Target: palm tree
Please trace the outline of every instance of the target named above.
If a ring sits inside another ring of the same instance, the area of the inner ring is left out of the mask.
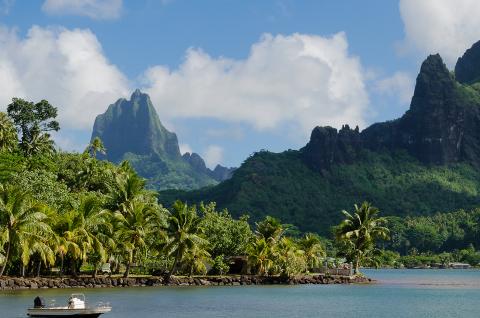
[[[274,254],[275,264],[278,270],[282,276],[287,277],[291,277],[297,274],[301,273],[305,271],[307,267],[305,257],[305,252],[291,239],[287,237],[282,237],[276,246],[274,250]]]
[[[95,137],[90,143],[85,150],[85,153],[89,153],[92,158],[96,158],[96,154],[99,153],[103,154],[104,156],[106,153],[106,149],[102,141],[99,137]]]
[[[355,210],[353,214],[351,214],[345,210],[341,212],[344,214],[345,218],[335,229],[336,239],[345,244],[345,252],[350,259],[354,262],[355,272],[358,275],[360,263],[370,255],[371,255],[375,248],[375,243],[377,239],[389,239],[389,230],[384,226],[387,222],[387,219],[378,217],[379,210],[367,202],[363,202],[361,206],[354,204]]]
[[[195,207],[188,207],[187,204],[179,201],[174,203],[172,212],[168,218],[168,222],[167,233],[169,240],[165,247],[168,255],[174,256],[174,260],[168,275],[173,275],[177,269],[178,264],[182,261],[189,251],[192,251],[196,249],[201,249],[205,250],[209,242],[202,237],[203,232],[202,221],[197,215]],[[198,250],[196,253],[199,254]]]
[[[39,154],[44,154],[49,155],[55,152],[54,143],[49,133],[41,132],[39,127],[33,127],[32,130],[32,135],[30,139],[22,141],[21,145],[20,145],[24,152],[27,157]]]
[[[284,234],[286,229],[282,223],[276,218],[270,216],[266,216],[264,220],[260,222],[256,223],[256,232],[257,236],[263,237],[266,241],[270,243],[274,243],[278,241]]]
[[[59,252],[63,257],[68,250],[73,252],[73,259],[86,261],[89,253],[98,253],[101,261],[105,261],[107,257],[105,250],[107,246],[114,244],[112,237],[111,239],[112,226],[110,221],[111,217],[110,211],[101,208],[98,198],[94,195],[89,195],[81,198],[78,207],[67,212],[62,216],[61,221],[57,224],[61,243]],[[76,275],[75,265],[71,268]]]
[[[38,246],[37,251],[40,247],[40,244],[45,242],[46,238],[51,237],[52,230],[47,222],[48,217],[45,211],[45,206],[38,203],[33,200],[28,193],[26,193],[21,189],[13,185],[0,185],[0,236],[5,247],[5,260],[0,269],[0,276],[2,276],[15,248],[22,259],[24,264],[29,258],[30,251],[28,250],[28,246]]]
[[[131,265],[139,252],[145,252],[147,247],[147,239],[152,236],[161,232],[162,218],[165,212],[165,210],[155,204],[139,199],[135,199],[124,204],[121,211],[114,212],[115,226],[115,238],[120,248],[128,254],[126,270],[123,277],[128,277]]]
[[[189,276],[193,276],[193,273],[206,274],[207,270],[206,264],[211,261],[211,256],[209,252],[204,248],[200,245],[194,245],[192,249],[188,250],[185,257],[185,261],[188,265],[189,269]]]
[[[110,201],[109,203],[111,211],[121,211],[124,205],[140,196],[145,196],[143,195],[151,196],[151,193],[145,190],[145,180],[136,173],[128,161],[123,161],[115,173],[114,184],[110,185],[109,197]]]
[[[18,136],[17,131],[13,123],[6,113],[0,111],[0,151],[7,151],[12,152],[18,144]]]
[[[52,234],[49,239],[46,238],[42,240],[34,239],[26,244],[25,255],[22,255],[22,276],[24,276],[24,269],[28,264],[32,257],[38,260],[37,265],[36,276],[39,277],[42,263],[46,266],[49,265],[54,265],[55,261],[55,237],[52,232]]]
[[[325,257],[326,253],[318,235],[313,233],[307,233],[304,237],[299,240],[299,244],[300,248],[304,251],[308,269],[310,270],[319,267],[321,258]]]
[[[248,249],[248,259],[250,266],[256,270],[257,274],[262,275],[266,275],[274,264],[273,257],[270,245],[263,237],[257,237],[250,245]]]

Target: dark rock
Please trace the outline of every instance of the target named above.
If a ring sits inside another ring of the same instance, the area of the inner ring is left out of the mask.
[[[475,43],[472,47],[465,52],[462,57],[459,58],[455,66],[455,76],[457,81],[461,83],[466,83],[468,84],[476,82],[480,80],[480,41]]]
[[[141,155],[148,155],[154,153],[163,158],[167,157],[179,159],[181,157],[178,144],[177,137],[174,133],[167,131],[161,123],[148,95],[136,90],[131,96],[130,100],[120,99],[114,104],[110,105],[104,114],[97,116],[95,121],[92,135],[92,139],[98,136],[102,140],[107,150],[106,158],[115,162],[119,161],[125,153],[129,152]]]
[[[210,176],[217,181],[221,182],[227,180],[231,178],[236,168],[230,167],[230,168],[219,165],[217,165],[212,172],[210,169],[209,174]]]
[[[106,149],[106,154],[97,154],[97,158],[117,162],[129,160],[139,174],[145,178],[154,180],[149,184],[157,189],[169,189],[173,188],[192,189],[215,184],[228,178],[233,170],[221,167],[213,171],[207,168],[202,158],[197,153],[181,155],[176,134],[167,130],[162,124],[154,107],[148,95],[136,90],[131,96],[130,100],[120,99],[109,107],[105,113],[97,116],[94,125],[91,140],[98,137],[103,141]],[[175,173],[175,179],[166,177],[170,173]]]
[[[346,163],[351,163],[355,161],[362,146],[360,135],[358,127],[353,130],[346,124],[338,133],[335,128],[329,127],[317,127],[312,131],[310,141],[302,150],[303,158],[308,165],[316,170],[320,171],[324,169],[329,169],[333,164]]]
[[[480,167],[480,95],[469,89],[460,86],[446,67],[439,54],[429,56],[423,63],[419,74],[417,78],[416,85],[410,108],[402,117],[396,120],[372,125],[360,133],[357,127],[354,131],[345,125],[339,132],[331,127],[316,127],[312,132],[309,143],[301,150],[304,161],[311,167],[319,171],[330,168],[334,164],[348,164],[356,161],[360,152],[364,149],[375,151],[392,151],[405,150],[414,157],[426,164],[447,164],[461,162],[468,162]]]

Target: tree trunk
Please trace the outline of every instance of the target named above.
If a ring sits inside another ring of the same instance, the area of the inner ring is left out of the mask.
[[[7,265],[9,258],[10,251],[11,245],[10,240],[7,244],[7,248],[5,258],[5,262],[2,266],[0,270],[0,277],[4,275],[3,274]]]
[[[123,276],[124,278],[128,278],[130,270],[131,264],[130,260],[129,262],[128,260],[126,267],[126,269]]]
[[[72,275],[73,277],[77,277],[76,262],[75,260],[72,260]]]
[[[129,259],[127,263],[126,269],[123,276],[124,278],[128,278],[131,267],[131,263],[133,262],[134,256],[134,251],[131,251],[129,257]]]
[[[177,266],[180,259],[181,250],[179,249],[178,249],[175,257],[174,262],[170,271],[168,274],[168,278],[170,278],[170,276],[174,274],[174,270],[175,271]]]
[[[359,273],[359,258],[357,255],[357,258],[355,260],[355,275],[358,275]]]
[[[61,278],[63,276],[64,264],[64,256],[65,255],[61,254],[61,261],[60,274]]]
[[[21,269],[21,274],[20,272],[21,276],[21,277],[25,277],[25,266],[22,262]]]
[[[191,263],[189,272],[189,276],[190,278],[193,274],[193,264],[192,265]]]
[[[115,269],[114,273],[117,274],[119,274],[120,270],[120,266],[121,266],[120,262],[116,262],[115,265]]]
[[[36,278],[37,277],[41,276],[40,275],[41,267],[42,264],[40,259],[37,266]]]

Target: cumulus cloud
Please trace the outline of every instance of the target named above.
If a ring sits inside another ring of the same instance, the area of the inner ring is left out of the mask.
[[[202,155],[203,158],[206,164],[206,166],[212,169],[223,160],[224,151],[223,148],[217,145],[211,145],[206,148],[206,149]]]
[[[159,65],[147,69],[141,77],[144,90],[149,93],[164,123],[170,123],[178,119],[201,118],[212,118],[228,123],[238,123],[240,127],[250,126],[260,131],[266,130],[281,132],[303,141],[315,125],[330,125],[338,127],[345,123],[364,126],[369,104],[362,67],[359,59],[348,52],[348,44],[344,32],[328,37],[298,34],[273,36],[267,34],[254,44],[246,58],[237,60],[222,57],[214,58],[199,49],[188,49],[183,64],[174,69]],[[107,106],[119,98],[129,96],[131,85],[125,75],[105,57],[100,43],[91,31],[83,29],[46,28],[33,26],[23,38],[10,28],[0,28],[0,105],[6,106],[14,95],[34,101],[46,99],[59,108],[59,118],[62,129],[89,131],[97,114],[104,112]],[[223,148],[212,144],[204,153],[207,164],[212,167],[223,159]],[[205,130],[204,135],[210,138],[224,137],[224,132],[214,128]],[[244,131],[238,130],[229,132],[229,138],[243,139]],[[58,139],[67,148],[73,147],[75,143]],[[182,152],[190,150],[188,145],[183,145]]]
[[[162,118],[210,117],[230,122],[241,122],[250,124],[258,130],[273,130],[287,125],[303,136],[307,135],[315,125],[330,125],[338,127],[346,123],[361,126],[365,124],[364,117],[369,101],[365,87],[362,67],[358,58],[349,54],[347,40],[344,33],[338,33],[330,37],[296,34],[286,36],[280,35],[274,36],[267,34],[251,47],[248,57],[243,60],[235,60],[222,57],[214,58],[199,49],[189,49],[183,62],[178,69],[172,70],[164,66],[155,66],[148,69],[143,76],[144,88],[151,96]]]
[[[413,50],[425,55],[433,53],[440,53],[448,65],[452,67],[459,56],[463,54],[465,50],[480,39],[480,19],[477,18],[480,14],[480,1],[476,0],[460,0],[456,1],[448,0],[400,0],[399,4],[401,16],[404,24],[405,34],[405,39],[402,47],[407,50]]]
[[[123,0],[46,0],[42,6],[42,10],[48,14],[53,15],[71,15],[86,16],[95,19],[114,19],[120,17],[122,12]]]
[[[34,25],[28,32],[26,38],[19,38],[15,32],[7,28],[0,28],[0,88],[0,104],[2,108],[9,103],[12,97],[19,97],[34,101],[46,99],[59,109],[59,118],[62,128],[81,129],[90,129],[96,115],[105,111],[105,107],[120,97],[129,94],[129,88],[127,79],[114,65],[110,64],[104,55],[100,44],[90,30],[42,28]]]
[[[403,72],[395,72],[392,76],[384,78],[379,80],[375,83],[374,88],[377,93],[391,97],[397,98],[402,103],[409,103],[412,97],[415,83],[413,78],[407,73]]]

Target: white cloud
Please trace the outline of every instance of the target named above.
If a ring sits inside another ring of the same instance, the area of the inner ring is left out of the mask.
[[[19,38],[15,32],[9,29],[0,27],[0,88],[0,106],[3,110],[13,97],[19,97],[34,101],[46,99],[59,109],[59,118],[62,128],[73,129],[91,129],[95,116],[105,111],[106,107],[120,97],[127,95],[129,91],[128,81],[120,71],[114,65],[110,64],[103,54],[101,46],[94,35],[88,30],[75,30],[44,28],[34,26],[28,32],[26,38]]]
[[[42,10],[48,14],[53,15],[71,15],[86,16],[95,19],[114,19],[120,17],[122,12],[123,0],[46,0],[42,6]]]
[[[223,160],[224,151],[222,147],[215,145],[209,145],[202,155],[203,158],[206,164],[206,166],[212,169]]]
[[[171,70],[164,66],[153,66],[144,73],[145,89],[150,95],[162,118],[195,118],[208,117],[230,122],[247,122],[259,130],[273,130],[287,125],[302,136],[307,136],[315,125],[330,125],[338,127],[346,123],[363,126],[365,113],[369,101],[365,86],[362,66],[357,58],[348,54],[348,43],[344,33],[338,33],[331,37],[295,34],[288,36],[274,36],[267,34],[252,46],[249,56],[244,60],[234,60],[221,57],[215,59],[199,49],[188,49],[184,63],[177,69]]]
[[[192,149],[189,144],[183,143],[181,143],[179,144],[180,152],[182,155],[188,152],[189,153],[193,153]]]
[[[454,1],[450,0],[400,0],[399,6],[402,19],[404,24],[405,34],[405,39],[402,47],[407,50],[414,50],[424,55],[439,53],[451,68],[464,51],[480,39],[480,1],[476,0],[458,0]]]
[[[213,118],[229,123],[245,123],[259,130],[285,132],[303,141],[315,125],[330,125],[339,127],[343,124],[364,126],[369,104],[362,67],[359,60],[348,53],[348,42],[343,32],[330,37],[295,34],[288,36],[277,36],[265,35],[252,46],[249,56],[243,60],[235,60],[224,58],[213,58],[198,49],[188,50],[185,60],[178,69],[170,70],[164,66],[156,66],[149,69],[143,75],[145,90],[150,94],[164,124],[183,118]],[[119,69],[107,60],[95,35],[90,30],[55,28],[44,28],[35,26],[30,29],[25,37],[20,37],[9,28],[0,28],[0,108],[6,106],[14,96],[34,101],[46,99],[59,108],[59,118],[62,129],[89,131],[97,114],[103,113],[108,105],[130,93],[129,81]],[[208,164],[213,165],[221,161],[223,150],[217,146],[211,146],[206,152]],[[211,129],[203,133],[210,137],[223,135],[221,131]],[[238,140],[244,137],[243,129],[233,133]],[[64,147],[73,147],[68,142],[63,141]]]
[[[415,83],[413,78],[407,73],[403,72],[395,72],[392,76],[381,79],[376,82],[373,88],[380,94],[386,95],[390,97],[396,97],[402,103],[409,103],[412,97]]]

